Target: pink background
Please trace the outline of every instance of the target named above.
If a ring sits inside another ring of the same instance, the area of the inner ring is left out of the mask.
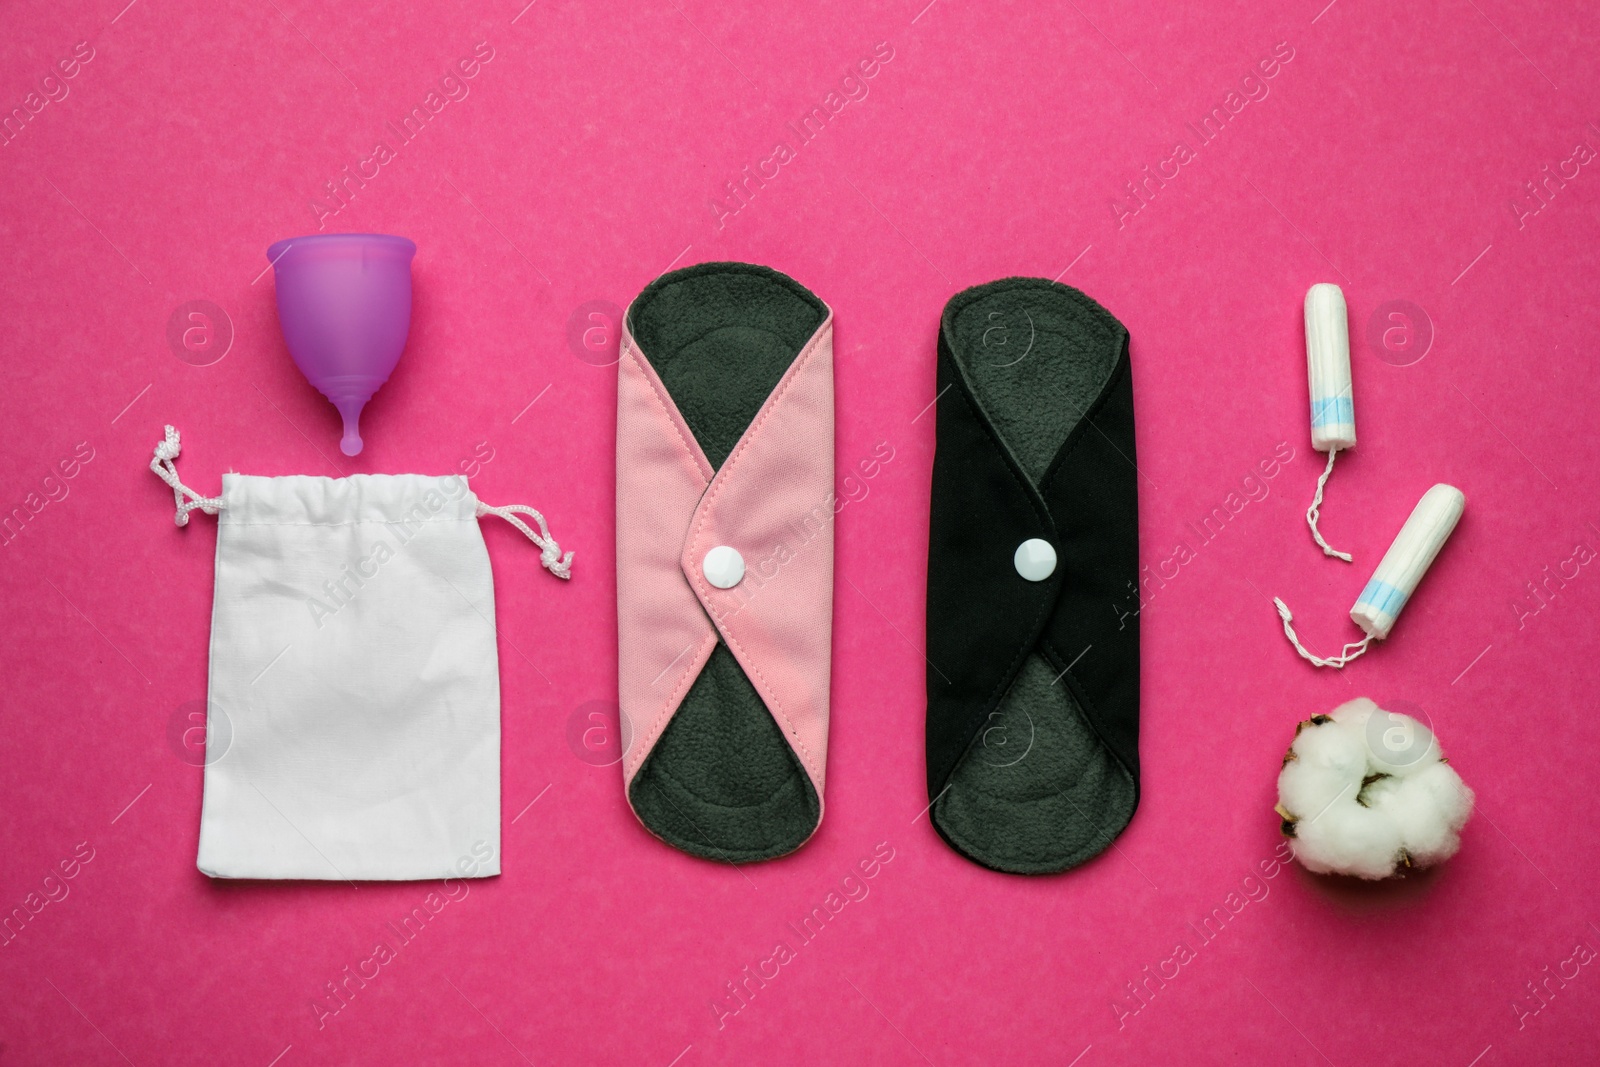
[[[1600,545],[1593,350],[1600,173],[1567,159],[1596,133],[1600,8],[1487,0],[1024,4],[827,2],[732,12],[699,0],[582,8],[559,0],[382,5],[360,15],[297,0],[217,5],[105,1],[12,6],[0,47],[0,107],[62,89],[0,151],[5,510],[43,504],[0,556],[5,613],[0,908],[20,907],[83,841],[94,856],[0,953],[0,1064],[701,1063],[1556,1063],[1593,1063],[1600,1026],[1600,960],[1535,1001],[1525,988],[1597,946],[1594,665],[1600,574],[1582,562]],[[486,500],[536,504],[577,559],[570,586],[549,578],[520,534],[491,522],[504,694],[504,876],[472,885],[320,1028],[313,1002],[437,885],[212,884],[194,869],[201,772],[172,740],[205,691],[214,521],[173,528],[171,494],[145,469],[164,421],[183,430],[185,480],[214,492],[223,473],[453,472],[489,445],[473,485]],[[836,310],[839,476],[886,442],[894,451],[839,516],[831,766],[826,823],[800,854],[737,872],[662,847],[627,812],[618,769],[576,758],[568,723],[616,696],[612,491],[615,371],[568,342],[569,318],[589,300],[624,304],[667,267],[719,258],[771,264],[811,287]],[[1139,424],[1142,558],[1155,570],[1182,538],[1197,552],[1144,606],[1143,803],[1114,850],[1060,878],[1001,877],[961,860],[935,837],[923,809],[921,630],[936,317],[957,289],[1011,274],[1057,276],[1095,296],[1131,328]],[[1428,717],[1480,803],[1459,857],[1435,873],[1378,889],[1257,866],[1279,846],[1273,780],[1296,721],[1360,694]],[[384,139],[396,154],[323,225],[413,237],[417,302],[408,353],[365,417],[366,453],[340,456],[336,414],[292,368],[279,337],[264,248],[318,227],[311,201]],[[1355,633],[1343,614],[1420,492],[1437,480],[1465,490],[1467,517],[1388,641],[1343,673],[1313,671],[1284,642],[1269,597],[1287,597],[1311,646],[1329,651]],[[1335,470],[1323,528],[1357,565],[1323,559],[1301,520],[1321,458],[1309,452],[1300,301],[1311,282],[1341,283],[1350,303],[1360,444]],[[773,149],[881,41],[894,55],[829,125],[719,225],[710,198]],[[1418,363],[1368,344],[1366,323],[1390,299],[1424,308],[1435,337]],[[386,129],[482,41],[494,55],[410,144]],[[1188,530],[1282,441],[1295,458],[1207,544]],[[790,929],[883,841],[894,855],[814,941],[802,947]],[[1188,131],[1282,41],[1294,54],[1209,144]],[[201,298],[225,309],[234,337],[193,354],[168,343],[168,318]],[[1120,226],[1112,202],[1181,140],[1196,154]],[[722,1024],[712,1004],[783,939],[796,957]],[[1126,990],[1182,942],[1195,956],[1141,1005]],[[1209,943],[1191,930],[1233,893],[1240,909]],[[82,40],[94,56],[62,84],[40,80]],[[83,441],[94,455],[70,480],[45,480]]]

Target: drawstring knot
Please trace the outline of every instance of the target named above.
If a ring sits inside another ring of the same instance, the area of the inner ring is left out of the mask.
[[[480,501],[476,508],[476,516],[494,515],[507,521],[522,532],[541,549],[540,562],[553,575],[564,580],[570,580],[573,553],[569,551],[563,555],[559,545],[550,533],[546,521],[539,511],[524,505],[490,506]],[[540,529],[537,534],[516,515],[524,514],[532,517]]]
[[[173,426],[165,426],[165,439],[157,444],[154,451],[155,459],[159,461],[175,460],[181,453],[180,435]]]
[[[558,577],[565,579],[570,579],[570,564],[573,554],[568,551],[563,559],[557,544],[552,541],[541,549],[541,564]]]
[[[174,521],[180,527],[188,525],[190,510],[199,509],[207,514],[216,515],[225,505],[220,497],[210,498],[204,497],[180,482],[174,462],[181,452],[181,441],[179,433],[172,425],[166,425],[164,439],[156,445],[150,469],[173,489],[176,509]]]

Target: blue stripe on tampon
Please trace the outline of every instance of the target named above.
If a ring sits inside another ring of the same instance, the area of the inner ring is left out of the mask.
[[[1325,426],[1353,424],[1353,399],[1348,396],[1331,396],[1312,401],[1311,418],[1313,428],[1320,428]]]
[[[1407,595],[1398,588],[1375,578],[1369,581],[1359,597],[1357,606],[1365,605],[1393,617],[1397,616],[1407,599]]]

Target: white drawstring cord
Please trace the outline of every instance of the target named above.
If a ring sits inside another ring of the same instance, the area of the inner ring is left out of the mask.
[[[1316,656],[1308,651],[1300,642],[1291,625],[1293,615],[1281,599],[1274,597],[1274,603],[1280,616],[1285,634],[1301,656],[1317,667],[1329,666],[1339,669],[1365,652],[1372,637],[1368,635],[1358,642],[1347,643],[1338,656],[1325,658]]]
[[[541,564],[558,578],[569,580],[573,552],[562,553],[559,545],[550,533],[545,518],[536,510],[525,505],[490,506],[480,501],[476,508],[476,516],[494,515],[508,521],[541,548]],[[175,523],[180,526],[188,525],[190,511],[200,508],[204,513],[215,515],[226,505],[221,498],[206,498],[181,483],[174,462],[181,452],[181,440],[177,430],[170,425],[165,427],[165,439],[155,447],[151,469],[174,490],[176,508]],[[519,518],[518,514],[528,515],[538,524],[538,534]]]
[[[507,521],[524,533],[529,539],[541,548],[540,564],[558,578],[570,580],[570,566],[574,554],[570,551],[562,555],[560,547],[550,533],[544,517],[535,509],[522,505],[491,506],[479,501],[476,510],[476,516],[494,515]],[[538,523],[540,533],[536,533],[513,513],[528,514]]]
[[[180,527],[188,525],[190,511],[198,508],[207,514],[214,515],[226,505],[220,497],[212,498],[203,497],[180,482],[174,462],[181,452],[180,434],[172,425],[165,427],[165,439],[156,445],[150,469],[173,489],[176,507],[175,522]],[[185,501],[185,494],[191,499]]]
[[[1316,542],[1323,550],[1326,555],[1336,557],[1348,562],[1352,562],[1352,555],[1334,549],[1325,541],[1318,528],[1318,521],[1325,486],[1331,474],[1338,449],[1331,449],[1328,456],[1328,461],[1324,471],[1318,480],[1313,501],[1306,513],[1306,519]]]

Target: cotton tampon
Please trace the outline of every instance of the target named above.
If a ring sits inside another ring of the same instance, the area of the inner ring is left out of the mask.
[[[1350,562],[1352,557],[1331,547],[1319,532],[1318,522],[1323,495],[1338,450],[1353,448],[1356,442],[1346,303],[1340,287],[1330,283],[1317,283],[1308,290],[1304,302],[1304,315],[1313,449],[1328,452],[1328,462],[1317,483],[1314,499],[1306,514],[1308,525],[1316,542],[1326,554]]]
[[[1459,489],[1446,484],[1436,484],[1425,493],[1387,551],[1350,612],[1351,619],[1373,638],[1386,639],[1403,607],[1457,524],[1464,511],[1465,497]]]
[[[1339,285],[1318,282],[1307,291],[1304,304],[1309,390],[1311,401],[1311,431],[1313,447],[1319,451],[1335,451],[1354,447],[1356,442],[1346,303]]]
[[[1350,617],[1367,635],[1360,641],[1346,644],[1337,656],[1324,658],[1313,655],[1300,643],[1292,627],[1292,615],[1281,599],[1273,598],[1286,636],[1301,655],[1316,666],[1341,667],[1366,651],[1370,641],[1386,639],[1410,597],[1464,513],[1465,496],[1458,488],[1440,483],[1430,488],[1423,496],[1387,550],[1350,612]]]

